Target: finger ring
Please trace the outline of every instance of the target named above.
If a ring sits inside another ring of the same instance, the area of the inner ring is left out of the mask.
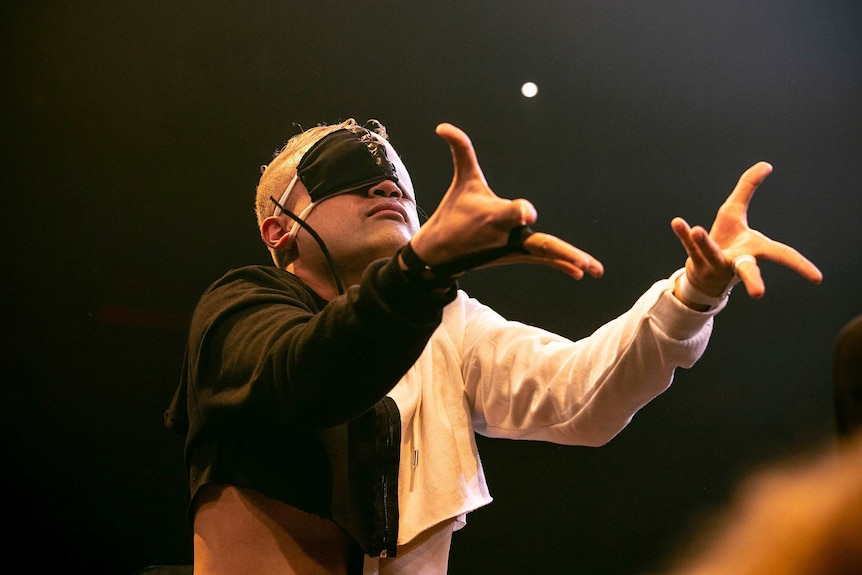
[[[748,262],[756,264],[757,260],[753,255],[747,254],[743,254],[734,258],[732,262],[732,268],[734,273],[738,275],[738,269],[741,264]]]

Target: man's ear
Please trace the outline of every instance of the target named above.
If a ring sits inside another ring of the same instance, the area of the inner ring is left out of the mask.
[[[269,249],[278,249],[283,247],[290,239],[289,229],[285,227],[285,223],[284,219],[276,216],[270,216],[264,220],[261,226],[261,238]]]

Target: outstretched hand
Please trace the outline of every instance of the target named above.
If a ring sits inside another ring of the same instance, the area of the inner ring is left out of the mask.
[[[437,126],[436,133],[449,144],[455,170],[452,181],[437,209],[411,240],[412,249],[427,264],[433,267],[506,245],[511,231],[515,228],[534,224],[538,216],[534,206],[525,199],[508,200],[498,197],[488,186],[469,137],[461,130],[450,124],[444,123]],[[560,270],[578,280],[588,273],[596,278],[603,274],[602,264],[587,253],[550,234],[534,233],[523,242],[523,252],[510,254],[494,261],[486,266],[521,262],[547,265]]]
[[[748,207],[756,189],[772,171],[772,166],[765,162],[759,162],[744,172],[734,189],[719,209],[715,220],[709,232],[699,226],[690,227],[682,218],[673,218],[672,228],[687,252],[686,273],[688,280],[696,289],[708,296],[719,296],[737,276],[745,286],[748,294],[754,298],[761,298],[766,290],[758,262],[762,260],[769,260],[791,269],[812,283],[820,283],[823,275],[815,265],[790,246],[780,243],[749,227],[747,216]]]

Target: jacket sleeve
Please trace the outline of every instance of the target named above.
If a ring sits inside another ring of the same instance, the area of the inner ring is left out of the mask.
[[[382,260],[371,265],[359,285],[329,303],[320,302],[298,280],[279,269],[245,268],[249,272],[218,281],[203,297],[193,317],[185,377],[188,388],[189,417],[218,428],[227,417],[232,425],[287,425],[302,428],[326,427],[350,420],[370,408],[389,391],[414,362],[439,323],[443,307],[455,294],[440,296],[412,285],[391,260]]]
[[[597,446],[606,443],[624,428],[639,409],[670,386],[676,367],[691,367],[704,351],[711,333],[713,317],[725,304],[705,313],[691,311],[671,294],[676,273],[672,278],[655,283],[627,312],[606,324],[584,339],[573,341],[540,329],[505,320],[489,309],[474,301],[475,308],[468,315],[465,359],[462,365],[466,393],[471,406],[475,430],[485,436],[548,441],[561,444]]]

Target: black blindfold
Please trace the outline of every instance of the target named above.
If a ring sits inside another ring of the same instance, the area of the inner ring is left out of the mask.
[[[308,191],[312,201],[317,202],[338,193],[368,186],[387,179],[398,184],[399,180],[396,166],[387,158],[387,150],[382,141],[364,129],[356,132],[346,129],[341,129],[327,135],[315,143],[303,156],[297,167],[297,175]]]

